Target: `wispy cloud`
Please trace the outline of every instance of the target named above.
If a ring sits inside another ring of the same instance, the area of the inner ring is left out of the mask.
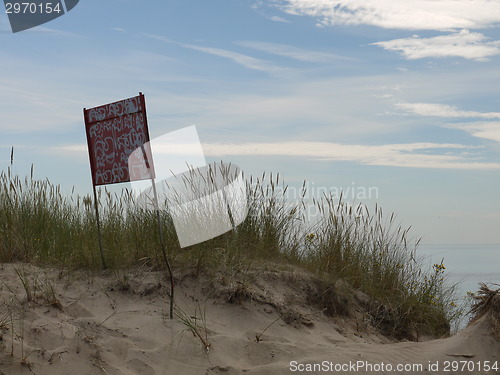
[[[419,102],[417,103],[397,103],[396,106],[410,113],[422,116],[442,117],[453,118],[470,118],[493,119],[500,119],[500,112],[487,112],[469,111],[461,110],[454,106],[432,103],[425,103]]]
[[[271,19],[269,20],[276,22],[286,23],[290,23],[290,21],[282,17],[278,16],[272,16],[268,18]]]
[[[34,132],[57,131],[64,134],[82,126],[82,108],[109,102],[127,95],[137,95],[137,87],[151,87],[151,83],[157,85],[161,82],[183,80],[184,76],[180,74],[168,73],[167,64],[171,63],[172,58],[154,52],[127,50],[122,54],[118,52],[107,57],[95,51],[90,51],[85,57],[77,54],[62,57],[65,49],[39,61],[24,58],[11,54],[5,53],[0,60],[0,71],[8,71],[10,74],[0,76],[0,111],[2,118],[0,129],[1,133],[30,133],[34,137]],[[118,58],[122,64],[115,64]]]
[[[318,24],[322,26],[339,25],[369,25],[386,28],[413,30],[440,30],[485,28],[498,25],[500,21],[500,2],[488,0],[421,0],[405,1],[383,0],[278,0],[278,6],[287,13],[297,15],[305,15],[317,18]]]
[[[323,63],[328,63],[337,60],[352,60],[352,58],[342,56],[330,53],[319,52],[311,50],[296,47],[289,45],[258,41],[242,41],[237,43],[242,46],[254,49],[275,55],[282,56],[304,62]]]
[[[196,45],[186,44],[182,44],[183,47],[228,59],[235,63],[243,66],[249,69],[261,71],[274,75],[280,75],[290,73],[291,69],[282,67],[265,60],[259,59],[243,54],[223,49],[210,47],[205,47]]]
[[[465,131],[473,136],[493,141],[500,143],[500,122],[493,121],[489,122],[479,122],[461,123],[457,123],[446,125],[447,128],[460,129]]]
[[[460,32],[429,38],[421,38],[417,36],[374,43],[373,44],[381,47],[387,50],[399,52],[408,59],[412,60],[417,59],[435,57],[460,57],[473,60],[482,61],[486,61],[488,57],[500,55],[500,41],[488,41],[487,37],[480,33],[471,32],[468,30],[461,30]]]
[[[85,144],[66,144],[68,145],[56,146],[48,147],[43,150],[54,155],[58,155],[64,158],[69,158],[79,160],[84,160],[88,155],[88,146]]]
[[[396,106],[416,115],[428,117],[457,118],[465,118],[491,120],[495,120],[500,119],[500,112],[487,112],[469,111],[461,110],[454,106],[432,103],[398,103]],[[498,142],[500,142],[500,121],[471,121],[473,122],[455,123],[444,125],[445,128],[465,130],[471,136]]]
[[[206,155],[219,157],[232,155],[257,156],[292,156],[327,161],[349,161],[367,165],[415,168],[473,169],[500,169],[500,163],[483,162],[471,155],[470,151],[476,147],[455,144],[421,143],[376,145],[350,145],[326,142],[282,142],[278,143],[216,144],[218,143],[203,144],[203,148]]]
[[[65,37],[76,38],[85,38],[81,35],[61,30],[50,28],[43,26],[38,26],[24,31],[22,32],[26,33],[41,34],[48,35]]]
[[[2,120],[0,124],[0,130],[7,133],[20,132],[30,132],[42,130],[51,130],[64,128],[68,124],[72,124],[81,120],[81,107],[69,95],[65,97],[59,93],[34,89],[26,88],[26,82],[19,80],[0,79],[0,83],[3,89],[3,95],[0,95],[1,100],[0,107],[3,111]]]
[[[286,23],[290,23],[290,21],[280,16],[267,14],[267,12],[262,11],[262,8],[266,7],[266,5],[265,1],[259,0],[255,0],[251,7],[253,9],[262,16],[269,20],[276,22]]]
[[[452,169],[500,169],[500,163],[482,162],[470,152],[478,147],[455,144],[427,143],[392,144],[384,145],[350,145],[327,142],[300,142],[250,143],[203,143],[202,147],[205,155],[215,157],[238,156],[279,156],[298,157],[323,161],[345,161],[368,165],[413,168]],[[50,148],[51,152],[67,155],[76,154],[82,157],[88,152],[85,144],[75,144]],[[175,151],[169,150],[174,155]],[[179,154],[183,150],[179,148]]]
[[[161,35],[146,33],[142,33],[141,35],[150,39],[153,39],[158,41],[167,42],[165,43],[181,44],[171,39]]]
[[[23,33],[36,34],[41,34],[53,36],[57,36],[75,38],[82,38],[84,36],[73,33],[61,30],[51,28],[44,26],[38,26],[23,31]],[[0,33],[6,33],[11,34],[12,30],[7,16],[0,13]]]
[[[168,43],[175,44],[182,47],[216,56],[224,58],[249,69],[265,72],[269,74],[278,76],[285,75],[292,73],[292,69],[279,66],[268,61],[256,58],[240,53],[219,48],[202,46],[178,42],[163,36],[146,33],[142,35],[148,38]]]

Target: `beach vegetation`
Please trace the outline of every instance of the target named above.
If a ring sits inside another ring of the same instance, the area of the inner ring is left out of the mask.
[[[354,207],[330,195],[306,202],[305,182],[299,200],[294,203],[285,197],[287,188],[278,175],[263,175],[258,178],[250,177],[245,179],[248,214],[243,222],[234,229],[207,241],[184,248],[180,248],[172,218],[165,209],[159,215],[167,251],[173,270],[191,270],[194,276],[202,273],[216,275],[246,275],[250,269],[271,265],[276,269],[287,265],[307,270],[321,280],[325,293],[339,280],[353,288],[361,291],[370,297],[370,322],[386,334],[399,338],[417,339],[421,336],[441,337],[449,334],[452,321],[459,316],[456,306],[455,287],[446,282],[444,261],[429,268],[417,254],[418,238],[410,237],[409,229],[398,225],[395,214],[385,215],[378,205],[371,211],[365,206]],[[93,198],[89,195],[63,194],[60,187],[47,180],[35,180],[32,174],[24,178],[14,175],[8,169],[0,173],[0,262],[21,262],[70,269],[100,269],[102,265],[100,256]],[[110,192],[102,186],[98,195],[101,217],[103,250],[108,268],[117,269],[140,265],[152,269],[165,270],[158,230],[156,213],[136,204],[134,193],[124,188],[120,194]],[[36,287],[48,304],[57,305],[57,299],[49,284]],[[36,290],[34,283],[19,271],[28,300],[34,298]],[[177,315],[195,334],[200,331],[195,323],[177,310]],[[320,217],[312,223],[306,216],[309,204],[315,205]],[[333,300],[318,292],[318,305]],[[330,314],[347,309],[329,307]],[[201,334],[200,340],[207,337]]]

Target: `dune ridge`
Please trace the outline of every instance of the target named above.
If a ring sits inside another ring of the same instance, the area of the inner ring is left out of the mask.
[[[0,374],[62,374],[82,375],[87,374],[280,374],[300,373],[455,374],[498,374],[498,370],[485,371],[484,364],[500,364],[500,337],[498,330],[500,311],[500,294],[494,291],[467,328],[448,338],[413,337],[420,342],[399,341],[385,333],[382,326],[375,324],[369,312],[374,308],[370,297],[339,282],[324,289],[313,276],[301,270],[291,268],[281,269],[270,264],[247,274],[246,279],[236,279],[224,273],[195,275],[189,270],[177,271],[177,318],[168,320],[168,286],[164,273],[139,268],[106,272],[70,271],[42,268],[18,263],[0,265],[2,311],[0,317]],[[465,361],[473,371],[446,371],[447,360],[449,370],[453,362]],[[19,269],[32,287],[29,299],[19,274]],[[421,366],[397,371],[396,365]],[[206,339],[208,346],[194,333],[195,329]]]

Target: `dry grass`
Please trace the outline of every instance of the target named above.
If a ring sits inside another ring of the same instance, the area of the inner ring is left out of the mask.
[[[186,328],[185,330],[191,332],[195,338],[199,339],[200,343],[201,343],[206,354],[208,354],[211,346],[208,335],[209,331],[206,324],[206,312],[198,305],[193,314],[189,313],[186,309],[186,311],[177,306],[175,309],[175,315]]]
[[[500,288],[492,289],[484,283],[481,283],[478,293],[472,296],[474,302],[469,312],[472,317],[470,322],[473,322],[486,315],[487,315],[494,334],[500,338]],[[500,286],[499,284],[492,284],[492,285]]]

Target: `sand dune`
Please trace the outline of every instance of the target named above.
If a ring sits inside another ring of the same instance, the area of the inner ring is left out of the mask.
[[[0,374],[74,375],[95,374],[145,375],[162,374],[318,374],[322,373],[349,374],[357,373],[400,374],[499,374],[498,370],[483,368],[487,364],[500,366],[500,335],[495,335],[495,326],[500,319],[500,296],[494,296],[487,311],[462,331],[452,337],[422,342],[397,342],[385,336],[372,326],[361,308],[367,297],[359,292],[351,291],[354,310],[328,318],[319,307],[309,301],[311,277],[296,270],[279,271],[261,269],[257,277],[249,277],[247,282],[234,282],[223,274],[193,277],[187,271],[177,276],[178,284],[176,289],[178,313],[185,318],[168,319],[167,285],[162,274],[141,269],[97,273],[50,270],[18,264],[0,265],[0,278],[3,282],[0,292]],[[33,287],[30,301],[14,267],[23,272],[25,281]],[[190,322],[206,341],[206,347],[188,326]],[[452,371],[455,364],[469,366],[463,371]]]

